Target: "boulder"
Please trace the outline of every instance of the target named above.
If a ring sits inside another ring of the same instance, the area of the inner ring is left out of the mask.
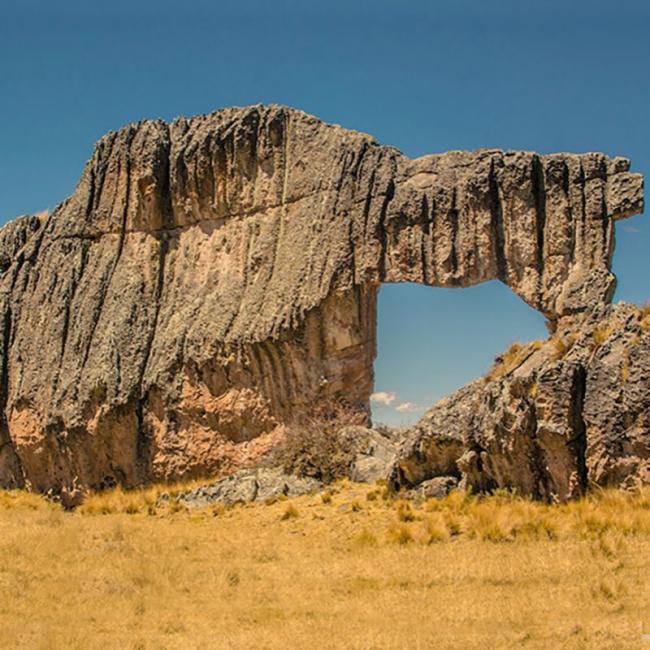
[[[459,481],[457,477],[453,476],[439,476],[421,482],[413,492],[416,496],[426,499],[436,498],[434,499],[442,499],[459,487]]]
[[[384,427],[380,429],[366,429],[362,432],[358,432],[356,436],[357,442],[357,451],[350,469],[349,478],[353,481],[361,483],[373,483],[379,480],[385,480],[397,456],[397,451],[402,435],[401,430]]]

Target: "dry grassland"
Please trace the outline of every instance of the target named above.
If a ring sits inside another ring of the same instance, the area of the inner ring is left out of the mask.
[[[0,492],[0,645],[4,648],[175,648],[308,649],[549,648],[650,648],[641,635],[650,633],[650,491],[627,494],[605,492],[565,506],[543,506],[504,494],[482,499],[456,497],[414,505],[385,498],[382,488],[340,483],[329,493],[268,504],[191,511],[154,505],[160,489],[125,494],[119,490],[91,497],[80,510],[69,514],[33,495],[19,492]]]

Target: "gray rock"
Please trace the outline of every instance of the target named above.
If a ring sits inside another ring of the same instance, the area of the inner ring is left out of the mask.
[[[375,429],[365,429],[357,433],[358,445],[358,451],[350,469],[350,479],[356,482],[365,483],[373,483],[380,479],[387,479],[391,468],[397,456],[397,451],[402,435],[399,429],[382,428],[381,430]]]
[[[454,476],[440,476],[426,480],[419,484],[413,492],[418,496],[427,499],[433,498],[438,499],[442,499],[459,487],[459,479]]]
[[[212,504],[221,503],[225,505],[231,505],[255,502],[266,502],[275,500],[282,496],[293,497],[317,492],[322,486],[321,482],[308,478],[301,478],[285,474],[280,469],[272,468],[260,468],[258,469],[243,469],[210,485],[204,486],[177,496],[175,500],[188,507],[204,507]],[[167,495],[162,501],[171,500]]]

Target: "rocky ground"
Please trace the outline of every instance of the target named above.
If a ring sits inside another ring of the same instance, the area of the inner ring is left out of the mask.
[[[163,494],[160,498],[160,503],[173,501],[183,506],[194,508],[220,503],[227,505],[242,504],[254,502],[269,503],[282,498],[306,495],[325,491],[329,484],[320,478],[292,473],[270,461],[263,467],[243,469],[221,479],[175,495]],[[378,481],[384,481],[388,475],[390,468],[397,458],[399,446],[405,432],[399,429],[384,428],[378,430],[355,426],[343,428],[341,440],[354,437],[356,452],[351,455],[349,464],[340,478],[348,478],[355,482],[373,484]]]

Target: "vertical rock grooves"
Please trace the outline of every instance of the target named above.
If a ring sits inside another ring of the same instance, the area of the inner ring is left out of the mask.
[[[3,334],[2,364],[0,368],[0,406],[2,410],[0,414],[0,477],[4,486],[9,487],[24,487],[24,476],[18,455],[16,453],[9,431],[6,415],[6,409],[7,399],[9,346],[11,337],[12,321],[11,308],[6,308],[4,313]]]
[[[544,171],[539,156],[534,155],[532,159],[532,188],[535,205],[536,225],[536,233],[537,263],[539,283],[539,293],[543,296],[544,288],[544,277],[545,255],[544,245],[546,221],[546,199],[545,194]]]
[[[82,372],[87,363],[93,341],[96,328],[101,319],[106,301],[106,295],[110,287],[113,276],[121,258],[127,234],[127,221],[129,214],[129,205],[131,189],[131,170],[130,149],[135,133],[134,129],[127,127],[126,136],[126,143],[124,156],[126,169],[125,174],[124,205],[120,218],[119,238],[114,260],[104,279],[100,282],[98,299],[96,303],[95,316],[91,324],[91,329],[81,365]],[[119,157],[117,160],[118,168],[117,176],[120,177],[122,162]],[[116,192],[112,198],[112,206],[114,206],[118,195]],[[95,184],[91,178],[91,192]]]
[[[368,407],[375,350],[375,302],[379,283],[412,281],[434,286],[467,286],[498,278],[522,298],[554,321],[608,303],[613,279],[610,270],[613,222],[643,209],[642,179],[622,159],[610,160],[600,154],[543,156],[487,150],[429,155],[412,160],[369,136],[324,123],[307,114],[281,106],[251,106],[172,122],[144,121],[108,135],[99,142],[72,196],[58,207],[37,236],[25,245],[27,230],[20,219],[0,229],[0,277],[5,329],[2,350],[2,418],[27,480],[44,489],[161,479],[212,472],[254,460],[277,425],[321,402],[342,395],[363,411]],[[549,182],[544,170],[552,160],[568,169],[566,184]],[[43,434],[49,427],[65,442],[65,454]],[[563,243],[550,272],[547,251],[557,241]],[[0,463],[0,484],[13,481]]]
[[[388,208],[395,195],[395,186],[392,178],[387,184],[380,209],[378,223],[378,236],[380,240],[380,247],[378,265],[379,263],[379,277],[383,279],[388,277],[387,266],[388,262],[387,258],[389,254],[388,250],[387,219]]]
[[[458,238],[459,234],[458,230],[459,226],[458,222],[459,218],[459,215],[456,203],[457,201],[457,195],[455,186],[452,192],[451,208],[449,214],[451,229],[451,233],[450,237],[451,241],[451,267],[452,283],[455,284],[458,271],[458,256],[457,252],[458,246]]]
[[[422,195],[421,208],[420,225],[421,229],[420,248],[419,254],[420,254],[422,270],[422,282],[426,285],[432,282],[434,280],[429,278],[429,269],[431,262],[429,259],[427,244],[430,244],[430,228],[429,215],[428,200],[426,195]]]
[[[505,282],[508,274],[507,267],[507,262],[505,256],[505,240],[503,222],[503,210],[501,202],[499,186],[497,180],[495,166],[495,158],[490,159],[489,178],[489,189],[491,220],[492,228],[494,235],[494,252],[496,259],[496,278]]]
[[[10,223],[0,230],[0,258],[2,262],[2,291],[0,295],[0,308],[2,312],[2,329],[0,333],[2,340],[0,368],[0,484],[10,487],[25,487],[25,475],[9,430],[7,415],[7,406],[9,395],[9,364],[11,347],[15,334],[13,309],[19,309],[19,303],[12,307],[11,294],[15,290],[19,272],[26,260],[31,261],[29,245],[37,252],[43,232],[40,219],[36,217],[22,217]]]
[[[146,341],[137,384],[138,393],[136,397],[136,412],[137,432],[136,456],[140,472],[140,477],[142,481],[146,480],[149,469],[149,450],[148,439],[144,417],[144,412],[147,400],[147,388],[144,382],[145,374],[150,357],[160,312],[165,272],[165,262],[169,246],[166,233],[162,232],[158,237],[159,257],[155,290],[153,298],[154,304],[154,313],[151,325],[146,335]]]

